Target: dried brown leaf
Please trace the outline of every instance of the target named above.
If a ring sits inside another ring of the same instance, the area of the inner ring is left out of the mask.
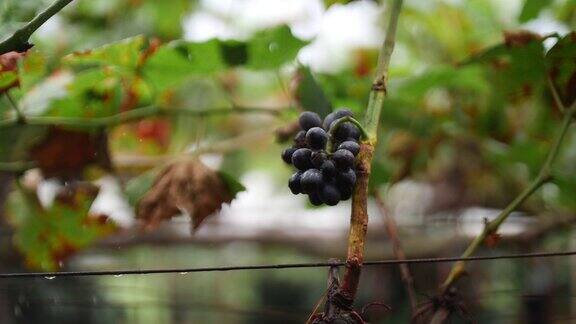
[[[226,184],[217,172],[213,171],[197,160],[177,161],[166,167],[158,176],[150,189],[137,205],[137,216],[145,221],[145,228],[150,229],[157,227],[163,220],[167,220],[184,212],[188,214],[192,222],[192,230],[195,231],[205,219],[220,209],[223,203],[232,202],[233,196]]]

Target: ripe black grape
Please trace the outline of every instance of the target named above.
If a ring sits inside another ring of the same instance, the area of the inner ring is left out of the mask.
[[[333,122],[338,119],[348,116],[353,116],[353,114],[350,110],[346,109],[341,109],[328,114],[324,120],[323,125],[324,129],[329,130],[330,127]]]
[[[330,179],[336,176],[337,172],[337,170],[333,161],[331,160],[327,160],[322,164],[321,169],[323,175],[326,179]]]
[[[339,141],[345,141],[350,138],[354,139],[356,141],[358,140],[360,136],[360,132],[358,128],[353,124],[349,122],[345,122],[338,125],[335,129],[333,135],[334,133],[334,138]],[[336,127],[336,121],[335,121],[331,124],[330,128]]]
[[[337,183],[344,185],[342,186],[347,186],[352,187],[355,183],[357,178],[356,177],[356,173],[351,169],[347,169],[347,170],[340,172],[337,176]]]
[[[325,151],[314,151],[311,156],[311,160],[314,167],[318,169],[320,169],[324,162],[326,161],[328,157]]]
[[[354,156],[350,151],[342,149],[338,149],[332,156],[332,158],[337,168],[341,170],[345,170],[353,167],[354,165]]]
[[[306,131],[300,131],[295,135],[294,140],[294,146],[298,148],[301,148],[306,147]]]
[[[292,164],[292,157],[293,153],[297,150],[295,149],[297,148],[291,147],[286,149],[282,152],[281,156],[284,162],[288,164]]]
[[[315,169],[309,169],[302,174],[300,183],[302,188],[302,192],[307,193],[315,193],[321,188],[323,183],[322,174],[319,170]]]
[[[321,150],[325,148],[328,139],[328,135],[325,130],[319,127],[313,127],[308,130],[306,134],[306,142],[310,148],[317,150]]]
[[[324,203],[330,206],[334,206],[335,205],[340,201],[341,195],[337,188],[332,184],[326,184],[322,189],[320,193],[320,197],[323,203]]]
[[[289,180],[288,185],[292,193],[296,195],[302,192],[301,184],[301,180],[302,172],[296,172],[291,176]]]
[[[308,195],[310,203],[315,206],[319,206],[322,205],[322,200],[318,194],[316,193],[312,193]]]
[[[299,124],[302,130],[307,131],[312,128],[315,127],[321,127],[322,125],[322,120],[319,115],[313,112],[306,111],[301,114],[299,118]]]
[[[298,148],[292,155],[292,164],[298,169],[302,171],[305,171],[312,167],[311,158],[312,151],[310,149],[306,148]]]
[[[360,145],[356,142],[351,140],[349,140],[342,142],[338,147],[338,149],[342,149],[350,151],[355,157],[359,152],[360,150]]]

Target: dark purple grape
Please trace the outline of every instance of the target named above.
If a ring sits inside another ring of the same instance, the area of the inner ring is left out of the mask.
[[[353,141],[345,141],[338,146],[338,149],[342,149],[350,151],[355,157],[359,152],[360,150],[360,146],[357,142]]]
[[[304,111],[306,112],[301,113],[299,119],[299,124],[302,130],[306,131],[314,127],[321,127],[322,125],[322,120],[319,115],[313,112],[308,111]]]
[[[344,171],[343,171],[338,174],[336,178],[340,188],[340,185],[351,187],[353,187],[357,179],[356,174],[353,169],[348,169]]]
[[[301,182],[301,180],[302,172],[295,172],[290,178],[288,184],[289,188],[293,194],[298,195],[296,194],[302,193]]]
[[[340,141],[344,141],[352,137],[356,141],[358,141],[360,137],[360,131],[357,126],[349,122],[344,122],[346,123],[339,124],[335,130],[333,130],[333,135],[335,140]],[[336,127],[336,120],[331,124],[330,128]]]
[[[301,183],[302,192],[307,193],[312,193],[317,192],[322,187],[323,183],[322,173],[317,169],[309,169],[302,174],[300,183]]]
[[[306,142],[311,149],[320,150],[324,149],[326,145],[328,139],[328,135],[325,130],[319,127],[313,127],[308,130],[306,134]]]
[[[321,169],[323,176],[327,179],[331,179],[336,176],[337,172],[337,170],[333,161],[331,160],[327,160],[322,164]]]
[[[322,205],[322,200],[318,194],[316,193],[311,193],[308,195],[310,203],[315,206],[319,206]]]
[[[294,140],[294,146],[298,148],[306,147],[306,131],[300,131],[295,135]]]
[[[341,196],[341,201],[344,201],[350,199],[352,195],[353,191],[353,187],[347,186],[339,186],[337,187],[340,192]]]
[[[323,203],[324,203],[330,206],[334,206],[335,205],[340,201],[341,195],[337,188],[332,184],[328,184],[324,186],[320,192],[320,197]]]
[[[282,159],[285,163],[290,164],[292,163],[292,156],[293,154],[296,150],[296,148],[291,147],[284,150],[281,155]]]
[[[341,109],[336,111],[335,111],[327,115],[322,125],[325,130],[329,130],[329,128],[334,121],[340,118],[342,118],[348,116],[353,116],[353,114],[350,110],[346,109]]]
[[[354,161],[355,157],[354,156],[350,151],[341,149],[338,149],[332,156],[332,160],[333,160],[337,168],[341,170],[345,170],[353,167],[354,165]],[[294,159],[293,157],[293,161],[294,163]]]
[[[310,149],[306,148],[298,148],[292,155],[292,164],[298,169],[302,171],[308,170],[312,167],[311,158],[312,151]]]
[[[314,167],[318,169],[320,169],[323,163],[327,160],[327,156],[326,152],[322,151],[314,151],[311,156],[311,160]]]

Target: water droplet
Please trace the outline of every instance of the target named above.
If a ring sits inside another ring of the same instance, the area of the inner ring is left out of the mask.
[[[52,280],[56,278],[55,276],[45,276],[44,278],[48,280]]]
[[[269,46],[269,51],[272,52],[278,49],[278,44],[273,42],[274,43],[270,43]]]

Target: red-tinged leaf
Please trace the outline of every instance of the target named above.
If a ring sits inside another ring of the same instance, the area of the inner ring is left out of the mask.
[[[19,85],[19,80],[17,70],[18,62],[23,56],[24,58],[25,53],[9,52],[4,54],[0,55],[0,94],[5,92],[10,89]]]
[[[137,208],[137,216],[145,222],[145,228],[150,229],[157,227],[162,221],[167,220],[184,212],[192,219],[192,230],[196,230],[204,220],[219,210],[224,203],[230,203],[237,192],[244,188],[235,181],[236,185],[232,185],[229,177],[224,178],[221,174],[206,167],[198,160],[174,162],[158,174],[152,186],[138,203]]]
[[[115,232],[116,228],[113,222],[108,222],[105,215],[89,215],[89,210],[98,192],[96,187],[89,185],[71,185],[66,187],[58,193],[54,202],[50,207],[42,207],[34,192],[22,190],[13,193],[9,199],[7,213],[16,231],[14,239],[17,247],[25,256],[26,263],[30,268],[51,271],[59,269],[63,261],[81,249],[87,247],[96,240]]]
[[[103,131],[99,131],[91,133],[51,127],[45,138],[31,149],[30,155],[37,164],[46,178],[56,177],[61,178],[79,178],[86,167],[93,164],[97,165],[105,169],[110,169],[111,164],[107,150],[107,134]]]

